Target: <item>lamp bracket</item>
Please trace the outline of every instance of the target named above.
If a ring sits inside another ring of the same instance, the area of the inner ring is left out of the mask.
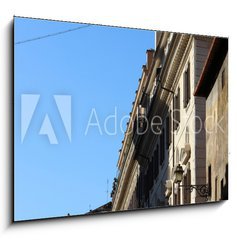
[[[208,185],[179,185],[179,187],[181,187],[190,192],[191,192],[195,189],[200,197],[205,197],[206,201],[208,200],[208,194],[209,192]]]

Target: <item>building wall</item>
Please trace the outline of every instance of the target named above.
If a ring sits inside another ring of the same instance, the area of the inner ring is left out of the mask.
[[[172,144],[169,149],[169,164],[167,170],[171,171],[165,175],[171,176],[171,179],[174,180],[173,174],[176,166],[180,163],[184,170],[184,176],[186,176],[180,185],[187,185],[187,181],[186,178],[191,178],[188,183],[193,185],[202,184],[206,184],[206,174],[205,167],[206,169],[205,150],[206,146],[205,141],[205,131],[204,127],[205,117],[205,98],[199,97],[194,97],[193,94],[195,88],[206,59],[210,46],[211,38],[204,38],[194,37],[187,49],[181,69],[177,86],[175,92],[180,88],[180,125],[174,133],[175,147],[175,160],[173,165],[173,161]],[[199,197],[195,190],[191,193],[187,192],[183,187],[178,190],[178,185],[174,183],[172,193],[168,201],[169,205],[173,205],[191,203],[202,202],[206,200],[202,197]],[[183,103],[184,87],[183,80],[184,82],[184,73],[186,70],[189,63],[190,65],[191,97],[187,106],[185,108]],[[191,150],[191,154],[188,162],[184,163],[185,153],[185,146],[188,144]],[[189,202],[185,198],[187,194],[191,194]],[[171,109],[173,108],[171,101],[170,103]]]
[[[197,97],[193,95],[209,52],[213,38],[209,37],[191,36],[180,34],[168,34],[166,33],[162,36],[157,34],[156,38],[160,41],[165,38],[166,40],[159,51],[161,58],[154,58],[153,69],[145,69],[141,82],[144,83],[137,93],[142,95],[145,92],[147,96],[153,96],[152,92],[156,83],[155,76],[156,69],[161,65],[164,70],[164,74],[162,77],[162,84],[169,87],[174,93],[175,97],[180,90],[180,121],[179,125],[175,131],[168,148],[163,144],[164,156],[159,153],[158,162],[158,174],[154,175],[154,167],[157,168],[153,161],[157,147],[162,148],[161,135],[155,135],[149,132],[142,136],[142,143],[138,146],[132,142],[129,152],[122,169],[120,182],[113,201],[113,210],[121,210],[161,206],[168,205],[175,205],[205,202],[205,198],[198,195],[195,189],[191,192],[175,183],[175,169],[179,163],[184,170],[183,179],[180,185],[205,185],[207,176],[206,169],[206,134],[205,130],[206,108],[206,99],[203,97]],[[166,119],[169,113],[173,111],[173,101],[172,94],[168,94],[167,91],[160,91],[158,97],[154,96],[156,100],[150,112],[152,112],[151,116],[158,113],[162,120],[162,124],[161,128],[164,134],[165,144],[167,139],[167,124]],[[190,71],[190,100],[186,106],[183,100],[184,98],[184,76],[187,71],[189,65]],[[143,164],[136,157],[135,151],[140,151],[143,155]],[[147,189],[144,189],[144,181],[147,181],[148,175],[149,189],[147,196]],[[167,196],[167,180],[172,185]],[[136,103],[135,108],[141,103],[141,98]],[[171,121],[170,130],[173,129],[173,119]],[[148,66],[152,65],[151,57],[149,62]],[[132,117],[136,110],[133,109]],[[154,179],[149,179],[151,174]],[[142,196],[138,194],[138,192],[142,192]],[[147,77],[149,72],[151,77]],[[172,119],[172,113],[169,117]],[[164,66],[168,66],[167,70]]]
[[[226,198],[227,191],[224,187],[228,185],[228,118],[228,69],[227,71],[228,62],[227,55],[225,60],[220,70],[214,85],[207,99],[206,104],[206,113],[207,117],[206,124],[206,128],[207,132],[206,137],[207,150],[206,154],[207,162],[206,172],[207,176],[207,183],[210,178],[210,192],[209,201],[217,201],[221,199]],[[208,179],[209,171],[209,167],[211,167],[211,175]],[[224,79],[224,87],[222,81],[222,76]]]
[[[175,93],[176,95],[179,88],[180,92],[180,125],[174,133],[174,142],[175,146],[174,161],[173,158],[173,143],[170,144],[168,151],[165,151],[165,159],[160,167],[159,174],[155,180],[154,178],[154,184],[149,194],[149,206],[152,207],[166,205],[173,205],[191,203],[206,201],[198,196],[194,190],[191,194],[182,188],[178,191],[178,186],[174,182],[173,176],[175,168],[178,164],[181,164],[184,170],[184,175],[186,176],[181,184],[183,185],[188,184],[206,184],[206,177],[205,138],[204,121],[205,123],[205,98],[199,97],[194,97],[192,93],[193,93],[205,62],[210,46],[212,38],[194,37],[186,47],[185,53],[180,64],[180,68],[177,74],[178,81],[175,87]],[[183,101],[184,87],[183,83],[184,79],[184,73],[187,69],[188,64],[190,64],[190,87],[191,97],[188,105],[184,108]],[[166,181],[170,179],[173,181],[173,186],[172,193],[168,200],[164,198],[166,189],[165,187]],[[189,161],[184,163],[185,152],[184,151],[187,143],[191,149],[191,155]],[[166,103],[169,107],[168,111],[172,111],[173,107],[172,98]],[[165,118],[167,115],[167,111],[163,116],[163,126],[165,129]],[[160,139],[158,138],[153,147],[155,149],[156,144],[160,145]],[[188,201],[186,198],[186,194],[190,194]],[[190,178],[188,183],[186,178]],[[179,199],[175,196],[179,194]]]
[[[195,106],[200,106],[195,108],[195,114],[196,129],[195,142],[195,175],[196,185],[205,185],[206,183],[206,139],[205,123],[206,117],[206,99],[203,97],[195,97]],[[193,92],[199,80],[210,49],[213,38],[209,37],[203,37],[197,36],[195,42],[195,71],[194,76],[195,76]],[[206,201],[206,199],[196,194],[195,201],[196,203]]]

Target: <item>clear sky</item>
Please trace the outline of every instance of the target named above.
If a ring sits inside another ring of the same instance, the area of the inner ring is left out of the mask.
[[[154,32],[150,31],[90,25],[84,28],[32,41],[23,42],[14,46],[14,92],[15,102],[14,109],[15,117],[14,121],[15,131],[14,135],[15,151],[14,192],[15,220],[23,220],[56,217],[83,214],[102,205],[111,200],[110,195],[113,179],[116,175],[117,170],[116,166],[123,138],[123,134],[119,126],[122,117],[129,114],[142,71],[142,65],[146,63],[146,50],[154,47]],[[18,18],[14,19],[14,38],[15,43],[80,27],[85,24]],[[66,110],[66,102],[71,106],[71,120],[69,116],[70,111],[66,112],[67,121],[63,121],[60,110],[53,95],[70,96],[70,102],[61,101],[62,109]],[[26,119],[21,110],[33,107],[32,118],[28,122],[22,142],[22,132],[21,128]],[[114,114],[117,110],[117,127],[112,116],[107,122],[107,130],[111,133],[116,129],[117,135],[107,135],[104,126],[105,118]],[[43,134],[45,129],[53,131],[57,140],[57,144],[50,144],[48,136]],[[98,126],[91,126],[87,129],[88,121],[96,122],[95,112],[101,128],[101,133]],[[71,140],[65,127],[71,122]],[[107,178],[108,184],[109,197],[107,197]],[[126,119],[122,126],[125,131]],[[34,96],[34,98],[24,98],[24,96]],[[37,104],[33,104],[37,97]]]

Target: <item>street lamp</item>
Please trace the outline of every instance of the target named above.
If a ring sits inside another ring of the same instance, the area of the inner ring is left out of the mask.
[[[175,183],[179,183],[178,184],[182,181],[184,171],[181,165],[179,163],[174,172],[175,176]]]
[[[207,202],[208,198],[208,193],[209,193],[208,189],[208,185],[204,184],[205,185],[180,185],[180,184],[182,180],[184,171],[181,165],[179,163],[174,172],[175,176],[175,183],[179,184],[178,185],[178,188],[182,187],[183,188],[191,193],[194,190],[194,188],[200,197],[204,197],[206,200]]]

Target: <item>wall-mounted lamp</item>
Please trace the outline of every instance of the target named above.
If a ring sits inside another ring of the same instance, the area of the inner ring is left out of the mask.
[[[205,185],[180,185],[181,181],[182,183],[183,175],[184,171],[181,165],[179,163],[174,172],[175,176],[175,183],[177,183],[179,188],[181,187],[190,192],[191,192],[195,189],[198,194],[200,197],[204,197],[206,200],[207,202],[208,198],[209,189],[208,191],[208,185],[204,184]]]
[[[179,183],[178,184],[182,181],[183,177],[184,170],[183,169],[181,165],[179,163],[174,172],[175,176],[175,183]]]

